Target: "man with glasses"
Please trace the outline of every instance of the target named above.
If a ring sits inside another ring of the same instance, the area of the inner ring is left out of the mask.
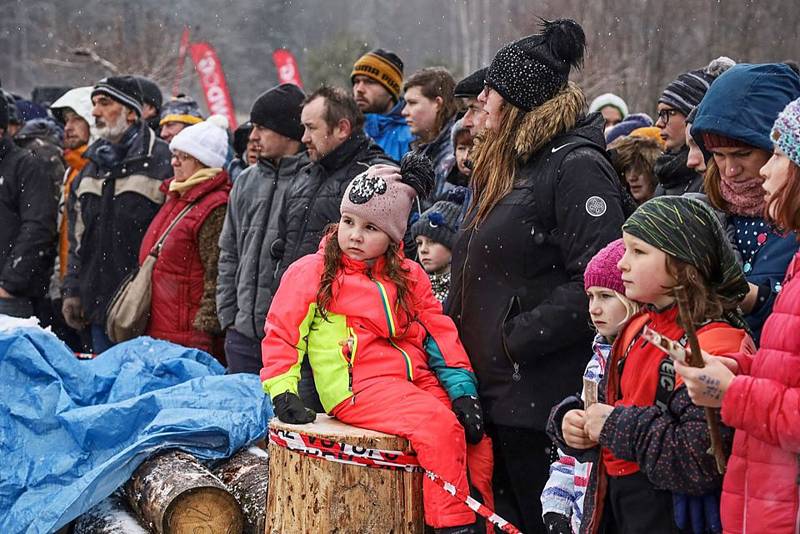
[[[654,171],[659,183],[655,191],[655,196],[672,195],[681,195],[688,193],[702,192],[703,181],[702,176],[687,166],[689,149],[685,142],[686,117],[701,101],[712,82],[733,63],[729,58],[721,57],[716,59],[704,68],[687,72],[680,75],[666,87],[658,101],[656,126],[661,130],[660,136],[665,144],[665,153],[655,162]]]
[[[69,235],[68,267],[62,286],[62,312],[68,325],[77,331],[89,325],[94,353],[101,353],[112,345],[105,332],[106,308],[122,280],[138,266],[138,254],[143,235],[165,198],[161,185],[172,173],[169,148],[142,120],[142,89],[139,82],[130,75],[105,78],[97,83],[91,92],[92,110],[95,132],[98,138],[83,155],[89,161],[73,182],[68,199]]]

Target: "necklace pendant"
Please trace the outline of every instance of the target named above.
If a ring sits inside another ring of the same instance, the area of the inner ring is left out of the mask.
[[[519,382],[521,379],[521,375],[519,371],[519,365],[515,363],[513,366],[514,370],[512,374],[512,380],[515,382]]]

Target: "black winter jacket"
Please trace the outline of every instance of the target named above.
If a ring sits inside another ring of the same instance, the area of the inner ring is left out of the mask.
[[[162,182],[172,176],[169,146],[141,123],[135,123],[126,133],[121,144],[113,145],[103,140],[96,141],[83,156],[90,160],[73,182],[68,202],[69,228],[69,244],[68,267],[62,288],[63,297],[80,296],[84,312],[92,324],[105,325],[107,307],[122,280],[132,271],[138,268],[138,257],[141,240],[151,221],[164,201],[164,194],[160,189]],[[117,151],[116,157],[108,159],[109,149]]]
[[[378,145],[362,132],[354,134],[333,151],[317,162],[311,163],[300,172],[285,195],[279,222],[279,239],[273,248],[276,257],[279,261],[274,288],[290,264],[303,256],[316,252],[326,225],[339,221],[340,215],[340,205],[345,190],[351,180],[374,164],[395,164]]]
[[[57,203],[53,193],[52,181],[44,162],[25,149],[19,148],[7,135],[0,139],[0,286],[15,297],[39,297],[45,295],[56,249],[56,227]]]
[[[527,163],[518,164],[515,188],[497,204],[478,228],[470,228],[468,214],[453,248],[451,289],[446,311],[454,320],[478,378],[480,397],[489,420],[495,424],[543,430],[552,406],[578,388],[592,336],[583,279],[584,267],[599,249],[620,236],[624,218],[619,181],[606,156],[601,117],[595,113],[575,126],[581,115],[583,98],[576,87],[578,97],[567,90],[535,110],[518,135],[534,142]],[[564,115],[556,131],[543,130],[541,117]],[[567,153],[554,172],[548,158],[560,158]]]

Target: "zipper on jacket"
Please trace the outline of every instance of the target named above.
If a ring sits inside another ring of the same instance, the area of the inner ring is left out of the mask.
[[[374,282],[378,288],[385,314],[389,331],[389,336],[388,340],[391,345],[400,352],[403,357],[406,368],[407,377],[409,381],[413,380],[413,369],[409,355],[392,340],[396,334],[396,325],[392,314],[388,296],[385,288],[382,283],[375,278],[370,270],[365,274]]]
[[[521,379],[520,366],[512,357],[508,348],[504,328],[515,303],[518,303],[518,297],[514,296],[511,299],[500,327],[501,329],[501,339],[504,352],[511,365],[513,370],[512,377],[513,382],[519,382]]]
[[[353,366],[355,361],[358,343],[356,334],[352,328],[347,327],[349,337],[339,343],[342,346],[341,353],[348,366],[348,388],[352,393],[353,383]]]

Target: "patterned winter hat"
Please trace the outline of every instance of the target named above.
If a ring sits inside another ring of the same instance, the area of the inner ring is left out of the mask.
[[[198,103],[193,99],[183,94],[179,94],[171,98],[164,106],[161,115],[159,125],[163,125],[169,122],[176,122],[191,125],[204,121]]]
[[[384,164],[371,166],[364,172],[353,179],[345,191],[340,207],[340,213],[354,215],[369,221],[387,234],[396,243],[401,243],[406,230],[410,212],[415,198],[425,198],[433,188],[434,182],[433,169],[429,159],[414,152],[410,152],[403,157],[400,167]]]
[[[775,122],[771,136],[776,146],[796,165],[800,166],[800,98],[789,103],[786,107],[779,115]]]
[[[575,21],[570,19],[561,19],[550,21],[541,19],[542,33],[529,36],[504,46],[495,56],[486,74],[486,84],[496,91],[507,101],[527,112],[549,100],[567,85],[570,68],[582,65],[585,43],[584,29]]]
[[[687,72],[680,75],[666,87],[658,102],[668,105],[686,115],[690,113],[700,103],[711,84],[717,77],[735,64],[733,60],[725,56],[721,56],[710,63],[705,68]]]
[[[622,279],[622,274],[617,265],[624,254],[625,249],[623,240],[620,238],[610,243],[605,247],[596,253],[587,265],[584,274],[584,283],[586,291],[591,287],[600,287],[610,289],[624,295],[625,289]]]
[[[749,288],[741,266],[737,263],[724,231],[712,209],[700,201],[680,196],[665,196],[651,199],[640,206],[623,225],[622,231],[642,240],[669,255],[696,267],[717,294],[736,302],[740,301],[747,293]]]
[[[365,76],[374,80],[386,89],[396,102],[399,98],[403,82],[403,70],[404,66],[402,60],[393,52],[378,48],[361,56],[355,63],[351,75],[351,83],[357,75]]]
[[[414,238],[420,235],[424,235],[434,241],[443,245],[449,249],[452,249],[458,228],[458,221],[461,207],[452,202],[446,201],[438,201],[430,208],[421,214],[417,220],[412,224],[411,233]]]

